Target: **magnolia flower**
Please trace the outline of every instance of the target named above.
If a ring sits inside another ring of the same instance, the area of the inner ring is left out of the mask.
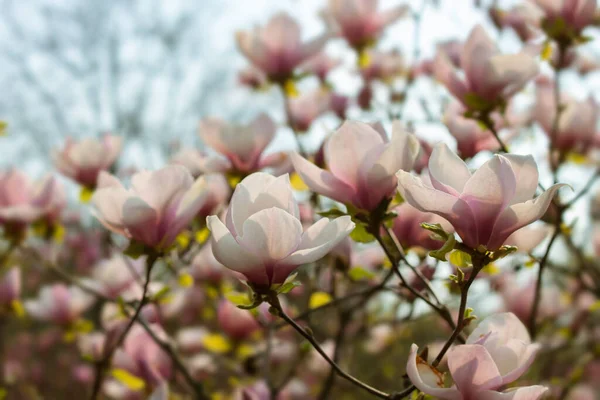
[[[353,121],[346,121],[328,140],[325,151],[329,171],[322,170],[297,154],[291,156],[296,171],[311,190],[340,202],[366,210],[373,210],[385,199],[390,198],[393,194],[396,183],[395,172],[401,169],[407,171],[412,168],[419,151],[419,141],[415,136],[406,132],[398,121],[393,123],[393,134],[390,142],[384,132],[364,123]]]
[[[532,157],[512,154],[496,155],[472,174],[465,163],[443,143],[436,145],[429,162],[429,175],[432,186],[425,184],[422,180],[404,171],[398,171],[398,190],[407,202],[421,211],[435,213],[449,221],[467,246],[475,248],[481,245],[485,246],[490,250],[497,250],[512,233],[542,217],[548,208],[553,197],[562,184],[554,185],[537,198],[533,199],[538,183],[538,174],[537,165]]]
[[[331,95],[327,90],[317,89],[289,99],[289,111],[290,125],[296,130],[300,132],[304,132],[308,131],[314,121],[320,116],[329,110],[331,102]]]
[[[378,0],[329,0],[328,8],[325,11],[325,15],[329,22],[339,30],[340,35],[344,37],[349,44],[353,47],[360,50],[376,41],[381,35],[385,27],[393,23],[407,13],[408,9],[406,6],[398,6],[385,11],[378,11]]]
[[[252,32],[238,32],[236,37],[238,46],[242,52],[254,66],[263,71],[272,81],[282,83],[292,77],[294,69],[300,64],[320,51],[329,37],[329,33],[322,35],[307,43],[302,43],[299,26],[295,20],[284,12],[274,15],[265,27],[257,28]]]
[[[92,332],[87,334],[81,335],[78,337],[77,344],[79,350],[81,354],[95,361],[100,361],[104,355],[106,342],[107,342],[107,334],[100,332]]]
[[[452,136],[456,139],[458,152],[462,158],[469,158],[473,157],[481,151],[491,150],[492,151],[498,150],[500,146],[497,140],[489,130],[485,129],[475,120],[466,118],[463,115],[466,110],[459,102],[453,102],[447,108],[444,115],[444,122]]]
[[[440,223],[446,231],[451,231],[452,227],[442,218],[434,214],[420,211],[406,202],[392,210],[396,212],[397,216],[393,221],[392,230],[404,248],[421,247],[425,249],[434,250],[438,249],[444,244],[441,242],[431,238],[431,232],[422,228],[420,223]]]
[[[497,283],[499,287],[498,291],[504,303],[504,309],[516,315],[523,322],[529,321],[534,300],[536,282],[532,280],[523,285],[518,283],[512,274],[500,278]],[[564,298],[557,287],[553,286],[543,286],[541,297],[545,300],[540,303],[537,315],[538,319],[552,318],[557,316],[566,311],[567,305]]]
[[[37,220],[44,219],[51,223],[55,221],[66,204],[66,197],[64,189],[54,177],[48,176],[33,184],[24,173],[15,169],[0,172],[0,224],[18,230]]]
[[[502,103],[524,87],[526,83],[538,73],[538,66],[534,58],[524,53],[505,55],[501,54],[496,45],[479,24],[471,32],[461,52],[460,64],[465,73],[465,77],[461,79],[445,52],[441,51],[437,54],[434,67],[436,78],[444,84],[452,94],[466,106],[478,110],[489,110],[499,103]]]
[[[168,354],[163,351],[141,325],[135,324],[128,333],[123,343],[122,347],[116,350],[113,357],[113,367],[123,369],[143,380],[148,385],[153,388],[157,387],[171,376],[172,370],[171,360]],[[159,325],[154,324],[149,326],[157,336],[162,339],[166,339],[166,334]]]
[[[272,141],[276,133],[276,126],[269,116],[263,113],[258,116],[248,125],[233,125],[216,118],[206,118],[200,124],[200,136],[205,143],[225,157],[226,159],[219,158],[214,161],[207,161],[205,172],[226,172],[233,171],[247,174],[267,167],[276,167],[284,161],[285,155],[281,153],[277,153],[267,156],[263,155],[264,150]]]
[[[535,0],[535,3],[543,10],[545,22],[541,22],[551,30],[558,25],[566,24],[567,28],[573,31],[574,34],[578,34],[587,26],[593,23],[597,6],[596,0]]]
[[[502,393],[496,391],[514,381],[524,374],[532,363],[539,348],[538,344],[532,344],[528,332],[522,323],[511,313],[493,315],[483,320],[467,339],[467,344],[455,346],[448,351],[447,356],[448,367],[454,383],[452,387],[446,388],[439,372],[430,366],[417,355],[418,349],[417,345],[412,345],[407,366],[407,374],[415,386],[423,392],[441,399],[456,400],[491,400],[512,399],[535,400],[540,399],[548,388],[537,386],[514,388]]]
[[[369,50],[365,54],[368,61],[365,66],[362,66],[360,72],[363,78],[368,81],[371,80],[378,80],[388,82],[400,75],[405,71],[405,64],[404,57],[397,51],[380,52],[382,51]]]
[[[506,12],[495,8],[490,9],[490,12],[495,19],[498,26],[501,27],[508,27],[512,28],[522,41],[525,42],[537,38],[541,33],[539,29],[536,25],[544,13],[540,9],[530,2],[524,2],[516,5]]]
[[[209,216],[206,223],[212,234],[212,246],[215,258],[225,266],[246,276],[249,282],[258,287],[269,287],[273,284],[282,284],[288,275],[300,265],[312,262],[324,256],[355,227],[349,216],[344,216],[331,220],[324,218],[318,221],[304,232],[299,217],[298,206],[293,194],[287,174],[276,178],[265,173],[254,173],[240,182],[235,189],[226,217],[226,225],[221,222],[217,216]]]
[[[145,262],[143,259],[133,260],[123,255],[117,254],[110,258],[103,260],[96,265],[92,271],[92,277],[87,284],[95,288],[104,295],[110,298],[115,299],[122,295],[125,291],[133,289],[141,290],[139,283],[143,275],[143,267]]]
[[[21,275],[21,271],[19,267],[13,267],[4,274],[0,279],[0,310],[7,308],[11,308],[14,301],[18,300],[21,294],[22,279]]]
[[[255,332],[260,329],[260,325],[254,317],[249,311],[240,309],[228,300],[224,299],[219,302],[217,310],[217,319],[220,329],[230,337],[241,340],[247,338]]]
[[[76,142],[69,138],[64,148],[59,152],[55,152],[53,156],[55,165],[62,174],[72,179],[85,187],[94,188],[100,171],[108,170],[113,164],[119,155],[122,144],[122,138],[112,135],[107,134],[100,140],[93,138],[86,138],[78,142]]]
[[[579,101],[572,99],[560,99],[565,101],[561,101],[563,108],[559,116],[558,123],[554,132],[555,115],[556,117],[555,93],[552,81],[548,79],[538,79],[537,84],[536,102],[533,112],[534,118],[542,127],[545,133],[554,141],[553,146],[563,151],[587,152],[598,140],[597,122],[600,114],[598,106],[591,95],[586,101]]]
[[[214,256],[210,240],[199,250],[193,259],[191,265],[190,273],[193,277],[195,282],[203,282],[220,283],[225,277],[243,278],[243,275],[225,268]]]
[[[40,289],[37,299],[24,301],[24,306],[28,314],[35,319],[42,321],[50,321],[57,324],[66,325],[70,324],[76,321],[95,301],[94,297],[85,292],[77,286],[67,286],[63,284],[55,284],[51,286],[45,286]]]
[[[170,163],[173,164],[178,164],[183,166],[187,168],[192,176],[196,178],[200,176],[206,172],[211,166],[209,162],[212,159],[196,149],[191,149],[187,148],[179,151],[171,158]]]
[[[549,227],[546,224],[541,226],[527,226],[516,231],[507,238],[504,244],[507,245],[516,246],[519,252],[525,253],[529,253],[537,247],[548,235],[550,231]]]
[[[206,182],[202,176],[195,181],[185,167],[177,165],[171,165],[156,171],[145,171],[135,174],[132,178],[131,188],[127,189],[113,176],[104,172],[100,174],[98,188],[92,198],[92,203],[95,207],[95,215],[98,219],[107,229],[142,243],[149,247],[164,248],[169,247],[180,232],[191,222],[205,202],[208,195]]]
[[[321,52],[316,55],[305,62],[301,67],[304,72],[317,76],[319,80],[323,83],[326,81],[327,76],[332,70],[336,68],[341,64],[341,60],[332,58],[325,53]]]

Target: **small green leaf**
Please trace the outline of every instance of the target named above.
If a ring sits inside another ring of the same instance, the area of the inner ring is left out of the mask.
[[[347,215],[346,213],[336,208],[332,208],[332,209],[317,213],[320,215],[320,216],[328,218],[336,218],[342,216]]]
[[[450,253],[448,260],[449,262],[457,267],[462,268],[468,268],[472,266],[472,260],[470,255],[462,251],[458,250],[455,250]]]
[[[297,281],[288,281],[290,282],[286,282],[276,289],[277,294],[284,294],[289,292],[298,286],[301,286],[301,282]]]
[[[442,224],[437,223],[433,224],[427,223],[421,223],[420,226],[424,229],[428,230],[434,234],[433,238],[436,240],[444,241],[448,240],[448,236],[453,236],[446,232],[441,225]]]
[[[369,243],[375,241],[375,237],[366,230],[366,226],[362,223],[358,223],[354,229],[350,234],[350,238],[356,242],[361,243]]]
[[[152,296],[152,301],[154,301],[158,302],[164,299],[166,295],[171,291],[170,287],[166,286],[162,288]]]
[[[494,261],[505,257],[517,251],[519,249],[515,246],[503,245],[505,246],[502,246],[497,250],[493,252],[493,254],[492,258]]]
[[[139,242],[135,241],[132,240],[127,248],[124,252],[125,255],[131,258],[136,259],[145,254],[146,250],[146,249],[145,245]]]
[[[456,241],[454,237],[454,235],[448,235],[445,243],[444,244],[440,249],[432,251],[428,254],[432,257],[437,259],[441,261],[446,261],[446,254],[453,250],[456,243]]]
[[[373,279],[376,275],[372,272],[365,269],[361,267],[352,267],[348,272],[348,276],[349,276],[351,280],[356,281]]]

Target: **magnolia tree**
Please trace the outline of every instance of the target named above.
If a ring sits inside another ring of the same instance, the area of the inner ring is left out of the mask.
[[[104,399],[419,399],[478,400],[595,399],[600,389],[600,222],[600,197],[594,183],[600,172],[597,102],[571,93],[563,74],[582,78],[597,68],[578,48],[590,39],[599,17],[595,0],[528,0],[507,9],[477,4],[475,9],[500,32],[514,32],[521,41],[520,49],[503,53],[492,38],[498,33],[479,25],[471,26],[465,40],[440,43],[433,58],[421,58],[419,45],[409,64],[397,50],[381,51],[377,44],[388,26],[404,18],[413,20],[417,37],[427,8],[438,4],[424,0],[420,8],[379,6],[376,0],[330,0],[324,7],[325,33],[306,39],[293,16],[278,12],[252,31],[240,31],[235,39],[250,65],[240,73],[240,83],[258,91],[278,91],[282,99],[279,110],[266,110],[251,120],[230,122],[208,116],[200,122],[199,132],[206,149],[183,148],[168,165],[153,171],[120,171],[114,168],[124,141],[117,135],[68,141],[52,155],[56,172],[80,185],[82,208],[71,205],[55,173],[33,181],[16,167],[0,173],[0,219],[3,247],[0,257],[0,399],[75,398]],[[346,66],[323,50],[331,41],[344,41],[356,64],[346,67],[363,82],[355,96],[344,96],[330,80],[330,71]],[[428,122],[449,133],[446,140],[425,139],[419,123],[404,112],[408,103],[419,105]],[[267,150],[281,129],[294,133],[297,152]],[[322,114],[337,118],[337,124],[321,142],[312,135]],[[433,99],[420,93],[424,84],[435,87]]]

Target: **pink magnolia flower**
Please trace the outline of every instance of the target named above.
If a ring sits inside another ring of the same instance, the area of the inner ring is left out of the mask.
[[[435,214],[423,212],[410,205],[406,202],[392,210],[397,213],[397,217],[393,221],[392,230],[404,248],[421,247],[425,249],[434,250],[438,249],[444,244],[441,242],[431,238],[431,232],[422,228],[420,223],[440,223],[448,233],[452,228],[448,222]]]
[[[37,299],[24,301],[24,306],[28,314],[35,319],[42,321],[48,321],[62,325],[67,325],[76,321],[95,301],[94,297],[85,292],[77,286],[67,286],[63,284],[55,284],[51,286],[45,286],[40,289]]]
[[[452,94],[466,106],[478,110],[488,110],[505,101],[524,87],[526,83],[538,73],[538,65],[533,57],[524,53],[507,55],[501,54],[496,45],[481,26],[477,25],[471,32],[461,51],[460,64],[465,73],[464,78],[460,77],[444,51],[438,52],[434,66],[436,78],[444,84]]]
[[[535,282],[533,279],[524,285],[518,283],[512,275],[504,276],[499,282],[499,291],[504,303],[504,309],[513,313],[522,321],[527,322],[530,318],[535,292]],[[542,288],[542,298],[545,300],[540,303],[540,307],[538,311],[538,316],[540,319],[556,317],[566,310],[567,305],[564,302],[559,290],[554,286],[546,286]]]
[[[545,19],[544,24],[551,28],[557,21],[561,21],[566,24],[568,28],[572,30],[574,34],[579,34],[584,28],[593,23],[597,6],[596,0],[535,0],[535,3],[543,10]]]
[[[291,156],[296,171],[311,190],[345,204],[351,204],[360,209],[373,210],[384,200],[392,196],[396,182],[395,172],[399,170],[411,170],[419,153],[419,141],[415,136],[406,132],[398,121],[394,122],[392,138],[390,142],[383,131],[379,131],[367,124],[354,121],[346,121],[327,141],[325,155],[330,171],[322,170],[297,154]]]
[[[389,82],[400,75],[405,71],[405,60],[401,53],[395,50],[386,52],[370,50],[365,53],[368,60],[368,62],[360,71],[363,78],[368,81],[373,80],[379,80],[385,82]]]
[[[264,72],[254,67],[250,66],[242,70],[238,73],[238,80],[240,84],[256,90],[267,86],[268,82],[268,79]]]
[[[378,11],[378,0],[329,0],[328,8],[325,11],[325,15],[329,22],[337,28],[340,33],[351,46],[360,50],[370,45],[380,37],[385,27],[395,22],[408,12],[408,6],[398,6],[385,11]]]
[[[418,178],[404,171],[398,171],[398,189],[406,201],[420,211],[436,213],[450,222],[465,244],[473,248],[483,245],[492,250],[498,249],[512,233],[542,217],[548,208],[553,197],[562,184],[554,185],[537,198],[533,199],[538,183],[538,169],[533,157],[510,154],[496,155],[472,174],[465,163],[444,144],[440,143],[435,147],[429,162],[429,174],[432,186],[428,185]]]
[[[205,166],[205,172],[236,172],[248,174],[267,167],[276,167],[284,161],[285,157],[282,153],[277,153],[267,156],[263,155],[264,150],[274,139],[277,129],[275,124],[267,114],[261,114],[247,125],[234,125],[217,118],[206,118],[200,124],[200,136],[205,143],[227,159],[220,158],[209,160]]]
[[[121,254],[117,254],[108,259],[100,261],[92,270],[92,277],[87,284],[109,298],[115,299],[120,296],[126,291],[133,289],[137,289],[141,290],[139,283],[142,280],[145,262],[143,259],[133,260]]]
[[[452,102],[447,108],[444,115],[444,122],[452,136],[456,139],[458,151],[462,158],[469,158],[473,157],[481,151],[495,151],[499,149],[499,143],[490,131],[485,129],[475,120],[466,118],[463,115],[466,110],[459,102]]]
[[[466,344],[453,347],[447,353],[448,368],[455,384],[451,387],[445,387],[440,373],[417,355],[418,349],[417,345],[412,345],[407,366],[407,374],[415,386],[423,392],[441,399],[456,400],[500,400],[505,399],[534,400],[541,399],[548,389],[541,386],[534,386],[514,388],[504,392],[496,391],[513,382],[526,372],[532,363],[539,348],[538,344],[532,344],[526,328],[513,314],[507,313],[491,316],[482,321],[469,337]]]
[[[104,355],[107,338],[107,334],[100,332],[92,332],[87,334],[79,336],[77,340],[77,345],[80,352],[83,355],[90,358],[95,361],[100,361]]]
[[[543,15],[543,12],[531,2],[524,2],[516,5],[507,11],[492,9],[496,10],[494,14],[500,27],[511,27],[524,43],[540,36],[541,32],[539,29],[538,23]]]
[[[555,94],[552,81],[548,79],[538,79],[537,84],[536,103],[533,112],[534,118],[542,127],[544,131],[550,138],[554,137],[555,141],[552,146],[563,151],[573,151],[586,153],[598,140],[600,136],[596,128],[600,112],[597,104],[591,96],[586,101],[579,101],[572,99],[561,99],[563,109],[560,113],[556,130],[553,135],[553,128],[556,113]]]
[[[323,52],[319,53],[302,64],[301,69],[305,72],[317,76],[319,80],[323,83],[325,82],[328,75],[331,71],[341,65],[341,60],[332,58]]]
[[[254,66],[263,71],[271,81],[281,83],[291,78],[296,67],[319,52],[329,38],[329,34],[324,34],[307,43],[301,41],[300,27],[294,19],[285,13],[281,12],[272,17],[265,27],[255,28],[253,32],[238,32],[236,37],[238,46],[242,52]]]
[[[224,279],[229,277],[236,278],[243,278],[243,275],[225,268],[214,256],[210,240],[200,249],[192,261],[190,273],[193,277],[195,282],[204,282],[219,283]]]
[[[273,284],[282,284],[290,273],[300,265],[312,262],[323,257],[355,227],[349,217],[345,216],[330,220],[324,218],[318,221],[304,232],[299,217],[298,206],[293,194],[287,174],[276,178],[265,173],[254,173],[243,180],[236,187],[227,213],[226,224],[222,223],[217,216],[209,216],[206,223],[212,234],[212,246],[215,258],[228,268],[241,273],[255,286],[268,288]]]
[[[21,292],[22,280],[21,275],[21,271],[19,267],[13,267],[4,274],[0,279],[0,310],[7,308],[11,308],[14,301],[19,299]]]
[[[66,197],[64,189],[54,177],[48,176],[33,184],[25,174],[15,169],[0,172],[0,224],[18,230],[37,220],[44,219],[50,222],[55,222],[66,203]]]
[[[206,182],[203,177],[198,178],[195,182],[190,174],[184,167],[177,165],[171,165],[156,171],[143,171],[136,174],[132,177],[131,189],[126,189],[115,177],[104,172],[100,174],[98,188],[92,198],[92,203],[95,207],[95,214],[99,221],[109,230],[140,242],[150,247],[161,248],[169,247],[180,232],[191,222],[205,202],[208,195]]]
[[[62,174],[72,179],[85,187],[94,188],[100,171],[108,170],[116,160],[121,150],[122,144],[122,138],[117,136],[107,134],[103,136],[101,140],[93,138],[86,138],[78,142],[68,139],[64,148],[60,152],[55,152],[53,156],[55,165]]]
[[[128,333],[121,348],[117,349],[113,358],[113,367],[127,370],[127,371],[143,380],[148,385],[153,388],[158,387],[162,383],[170,378],[172,371],[171,359],[156,343],[141,325],[135,324]],[[157,336],[162,339],[166,339],[166,334],[159,325],[154,324],[149,326]]]
[[[551,230],[545,225],[540,226],[527,226],[516,231],[508,237],[504,244],[507,245],[516,246],[519,252],[525,253],[529,253],[539,245],[548,235]]]
[[[260,325],[252,314],[247,310],[240,309],[228,300],[224,299],[219,302],[217,310],[217,319],[220,329],[225,333],[231,337],[240,340],[247,338],[260,329]]]
[[[331,95],[329,92],[319,88],[314,90],[289,99],[289,111],[290,125],[296,130],[300,132],[304,132],[308,131],[315,120],[320,116],[329,110],[331,102]]]
[[[170,164],[176,164],[181,165],[187,168],[192,176],[196,178],[207,172],[211,167],[209,161],[211,158],[197,149],[186,148],[177,152],[170,160]]]

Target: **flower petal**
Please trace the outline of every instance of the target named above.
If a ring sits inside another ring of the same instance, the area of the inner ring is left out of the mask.
[[[536,162],[531,155],[502,154],[502,156],[506,158],[510,161],[516,180],[516,189],[514,197],[509,204],[521,203],[530,200],[534,197],[537,187],[539,178],[539,174]]]
[[[448,366],[453,379],[459,391],[467,398],[477,398],[474,394],[482,390],[494,390],[499,388],[502,384],[502,379],[494,361],[484,346],[476,344],[458,345],[448,351]]]
[[[506,158],[497,155],[482,165],[472,176],[466,184],[460,197],[463,200],[468,204],[472,211],[478,228],[478,236],[479,244],[487,245],[495,223],[498,217],[509,204],[515,193],[516,187],[516,181],[511,164]]]
[[[469,90],[464,80],[459,77],[455,68],[446,54],[440,51],[437,54],[434,61],[434,72],[436,79],[446,86],[449,92],[453,94],[456,98],[462,102],[464,102],[466,96]]]
[[[322,218],[306,230],[303,235],[297,250],[284,260],[283,263],[293,265],[303,264],[315,261],[323,257],[342,240],[354,229],[355,225],[352,221],[350,216],[343,216],[332,220],[326,218]]]
[[[521,228],[539,219],[544,215],[557,191],[566,184],[555,184],[535,199],[512,205],[502,212],[494,226],[490,241],[487,246],[491,249],[501,246],[512,233]]]
[[[232,233],[238,235],[241,233],[244,222],[253,214],[261,210],[273,207],[276,207],[286,211],[295,217],[299,219],[299,213],[298,206],[293,194],[290,183],[288,174],[275,177],[266,173],[258,172],[250,175],[243,180],[237,185],[231,200],[230,206],[227,215],[227,226]]]
[[[130,196],[130,194],[119,184],[119,186],[111,186],[97,189],[92,196],[91,203],[95,208],[93,213],[98,220],[107,228],[118,233],[123,233],[124,228],[123,215],[123,205]]]
[[[411,348],[406,369],[408,376],[415,387],[427,394],[439,398],[449,400],[461,400],[462,397],[459,391],[455,388],[446,388],[442,387],[443,383],[441,379],[429,365],[422,359],[418,355],[418,346],[414,343]]]
[[[433,187],[437,189],[456,196],[460,195],[467,181],[471,178],[471,174],[467,166],[461,158],[455,153],[444,143],[440,143],[435,145],[429,160],[429,173]]]
[[[421,211],[434,213],[444,218],[450,222],[467,245],[477,246],[477,228],[473,214],[467,203],[463,200],[457,197],[451,195],[443,191],[426,186],[421,179],[415,177],[411,174],[401,170],[397,173],[398,181],[398,189],[400,193],[409,204]]]
[[[252,215],[244,222],[242,235],[238,236],[235,240],[247,250],[250,251],[258,257],[263,260],[265,265],[271,265],[285,258],[296,250],[301,240],[302,230],[302,226],[299,219],[291,215],[280,208],[272,207],[271,208],[263,209]]]
[[[477,395],[479,400],[537,400],[542,399],[545,394],[549,389],[545,387],[537,385],[534,386],[515,388],[509,390],[505,392],[500,392],[488,390],[479,392]]]
[[[158,245],[162,238],[158,237],[158,233],[159,217],[156,211],[147,203],[139,197],[129,197],[123,205],[123,223],[132,238],[142,242],[151,247]]]
[[[242,273],[253,283],[265,285],[269,285],[269,280],[262,262],[259,258],[239,245],[226,227],[217,216],[209,216],[207,219],[207,225],[211,233],[212,240],[211,245],[214,257],[222,264],[229,269]]]
[[[316,166],[296,153],[290,155],[295,170],[310,189],[315,192],[321,194],[339,202],[346,203],[352,202],[355,194],[354,189],[339,179],[331,173]]]

